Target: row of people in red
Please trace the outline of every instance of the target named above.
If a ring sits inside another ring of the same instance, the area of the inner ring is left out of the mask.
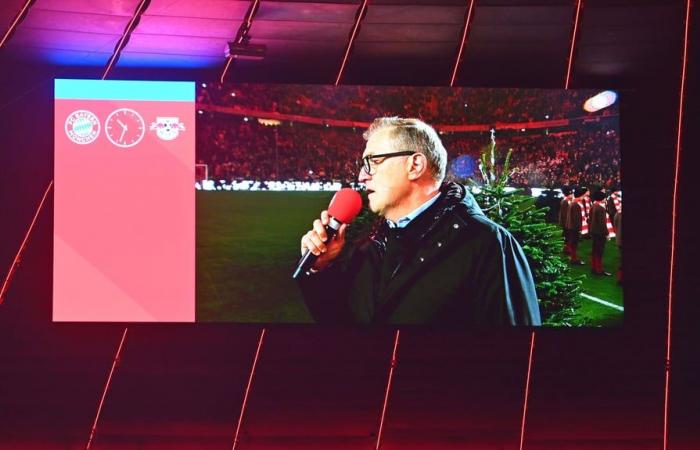
[[[573,188],[565,186],[561,189],[565,197],[560,202],[559,223],[563,230],[564,240],[564,251],[570,258],[571,263],[577,265],[585,264],[578,256],[578,246],[581,238],[588,237],[592,240],[591,261],[591,272],[596,275],[611,276],[603,267],[603,259],[606,241],[615,237],[616,244],[620,250],[620,261],[622,249],[622,194],[620,190],[608,191],[597,189],[591,194],[587,188],[583,187]],[[622,282],[622,267],[620,263],[617,274],[618,282]]]

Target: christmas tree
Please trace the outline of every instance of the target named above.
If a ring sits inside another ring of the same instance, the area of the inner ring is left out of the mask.
[[[509,230],[522,246],[532,270],[542,317],[543,324],[561,326],[580,325],[574,317],[583,277],[573,277],[568,265],[561,253],[563,245],[562,233],[558,226],[545,220],[549,208],[538,208],[533,197],[522,193],[522,189],[507,188],[508,180],[515,170],[510,167],[512,151],[510,149],[502,162],[498,161],[494,130],[492,130],[490,143],[482,153],[479,166],[482,182],[478,183],[470,179],[475,188],[475,198],[489,218]]]

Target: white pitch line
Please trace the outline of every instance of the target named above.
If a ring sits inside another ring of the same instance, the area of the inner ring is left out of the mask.
[[[593,296],[583,293],[579,294],[585,298],[595,302],[609,307],[620,311],[624,311],[624,307],[614,304]]]

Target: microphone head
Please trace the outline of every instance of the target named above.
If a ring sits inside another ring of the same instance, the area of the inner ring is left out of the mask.
[[[359,213],[362,207],[362,199],[359,193],[350,188],[342,188],[335,194],[330,203],[328,209],[329,215],[342,223],[351,223]]]

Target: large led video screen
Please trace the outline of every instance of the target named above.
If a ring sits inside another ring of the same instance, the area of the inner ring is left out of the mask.
[[[92,104],[115,99],[70,99],[56,95],[56,231],[54,279],[54,320],[220,322],[395,326],[418,325],[449,329],[520,326],[583,327],[620,326],[623,321],[619,101],[614,91],[370,86],[329,86],[198,83],[190,101],[123,98],[101,110]],[[162,108],[151,110],[143,140],[124,148],[116,145],[127,133],[121,124],[111,125],[116,136],[96,135],[92,155],[85,144],[71,140],[67,130],[72,126],[77,140],[86,139],[117,109],[140,111],[133,103],[143,101]],[[90,257],[65,244],[68,231],[94,251]],[[70,116],[81,110],[92,111],[96,119]],[[98,266],[100,284],[84,276]],[[171,92],[167,84],[147,92]],[[169,158],[183,163],[170,171]],[[104,159],[85,161],[101,151]],[[147,156],[146,144],[157,151]]]

